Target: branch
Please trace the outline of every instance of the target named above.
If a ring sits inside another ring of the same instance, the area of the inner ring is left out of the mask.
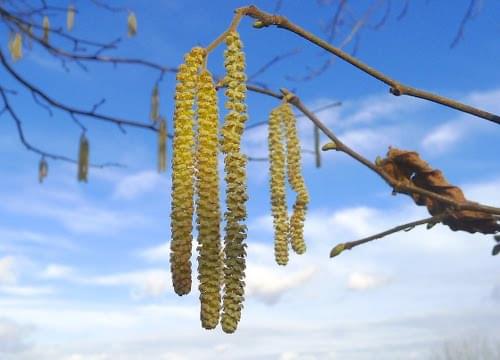
[[[440,222],[444,217],[445,214],[441,214],[436,216],[426,218],[421,220],[415,221],[400,225],[380,233],[358,240],[344,243],[340,243],[333,248],[330,253],[330,258],[336,257],[345,250],[350,250],[355,247],[384,237],[400,231],[409,231],[418,226],[422,225],[427,224],[429,228]]]
[[[394,96],[406,95],[421,98],[485,119],[495,123],[500,124],[500,116],[493,114],[445,97],[405,85],[393,79],[381,72],[371,67],[338,48],[317,37],[311,33],[292,23],[286,17],[272,15],[262,11],[254,6],[250,6],[237,9],[238,12],[257,20],[254,24],[254,27],[259,28],[274,26],[290,31],[333,54],[371,76],[384,83],[390,86],[390,91]]]
[[[450,45],[450,48],[453,48],[457,46],[459,42],[463,39],[465,30],[465,28],[468,22],[473,19],[475,15],[475,11],[479,6],[479,1],[477,0],[470,0],[468,8],[462,20],[461,21],[458,29],[454,39]]]
[[[50,159],[62,161],[74,164],[78,164],[77,160],[61,155],[48,152],[37,147],[33,145],[26,139],[22,125],[22,122],[16,113],[8,100],[6,92],[4,88],[0,87],[0,95],[2,99],[4,104],[4,108],[1,113],[7,112],[15,122],[18,134],[21,142],[27,150],[33,152],[42,156]],[[116,167],[126,167],[123,165],[118,163],[106,162],[108,163],[96,164],[90,164],[90,166],[95,168]]]
[[[46,101],[49,104],[72,115],[79,115],[113,123],[119,126],[127,126],[140,128],[157,131],[154,125],[145,123],[118,118],[98,113],[94,109],[90,110],[83,110],[72,107],[59,102],[49,96],[44,92],[23,78],[10,66],[1,50],[0,51],[0,61],[4,68],[20,83],[30,91]]]

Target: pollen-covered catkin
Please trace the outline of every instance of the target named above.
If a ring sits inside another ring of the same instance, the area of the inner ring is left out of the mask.
[[[83,133],[80,138],[79,146],[78,167],[78,181],[83,182],[87,182],[88,178],[89,158],[89,143],[87,137]]]
[[[304,225],[307,208],[309,201],[309,196],[302,173],[301,166],[301,151],[299,139],[296,126],[296,119],[290,104],[285,103],[282,105],[283,116],[286,130],[287,146],[287,173],[290,186],[297,194],[295,203],[293,207],[293,212],[290,219],[290,223],[289,227],[291,244],[294,251],[299,254],[303,254],[306,250],[306,245],[304,239]]]
[[[274,229],[274,250],[276,262],[280,265],[286,265],[288,261],[288,256],[289,229],[286,196],[286,186],[285,177],[286,173],[285,164],[284,133],[283,115],[282,106],[279,106],[271,111],[269,118],[268,129],[268,141],[269,155],[270,177],[271,201]]]
[[[201,307],[200,316],[202,327],[206,329],[214,329],[219,322],[221,303],[222,269],[220,225],[221,217],[219,199],[218,150],[218,115],[217,96],[212,75],[205,69],[200,76],[198,86],[198,135],[196,161],[197,159],[197,169],[196,206],[198,234],[198,274]]]
[[[185,295],[191,291],[191,274],[192,230],[194,183],[194,108],[195,100],[198,87],[197,83],[199,70],[205,55],[205,50],[199,47],[194,47],[185,57],[185,62],[179,66],[175,96],[174,129],[172,171],[172,195],[171,228],[172,232],[170,262],[174,291],[179,295]]]
[[[166,171],[167,153],[166,155],[167,147],[166,149],[167,138],[167,126],[165,118],[160,118],[159,124],[158,135],[158,172],[161,173]]]
[[[224,286],[223,309],[221,323],[224,332],[233,334],[241,317],[241,311],[243,307],[246,248],[246,227],[242,222],[247,218],[246,207],[246,202],[248,198],[246,186],[246,156],[240,152],[241,138],[247,118],[245,101],[246,93],[245,59],[239,35],[232,30],[226,37],[227,48],[224,53],[226,74],[224,81],[227,88],[225,94],[227,98],[226,107],[229,111],[225,119],[224,125],[221,131],[221,148],[225,156],[226,206],[225,218],[226,219],[224,245]]]

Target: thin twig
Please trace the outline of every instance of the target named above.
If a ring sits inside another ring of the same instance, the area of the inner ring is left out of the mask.
[[[338,244],[332,249],[330,253],[330,258],[337,256],[345,250],[350,250],[355,247],[384,237],[401,231],[409,231],[418,226],[426,224],[433,225],[438,223],[444,218],[444,214],[434,216],[400,225],[380,233],[359,240]]]
[[[395,96],[406,95],[421,98],[430,101],[491,121],[500,125],[500,116],[479,109],[445,97],[405,85],[393,79],[381,72],[369,66],[353,56],[319,38],[311,33],[292,23],[286,17],[272,15],[262,11],[254,6],[248,6],[238,10],[246,15],[257,20],[253,27],[260,28],[274,26],[290,31],[333,54],[371,76],[390,86],[390,92]]]

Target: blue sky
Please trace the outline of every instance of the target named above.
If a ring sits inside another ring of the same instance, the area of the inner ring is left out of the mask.
[[[41,186],[36,176],[39,157],[25,150],[19,141],[13,121],[4,113],[0,118],[0,359],[106,360],[111,359],[424,359],[445,341],[487,335],[500,342],[500,281],[497,258],[491,257],[492,237],[452,232],[441,226],[398,234],[354,250],[331,261],[327,254],[336,243],[360,238],[428,215],[404,196],[390,196],[390,189],[375,175],[340,153],[323,153],[323,168],[315,169],[312,155],[303,155],[304,175],[312,198],[304,232],[309,251],[303,256],[292,255],[288,267],[277,267],[273,258],[267,162],[249,163],[249,193],[247,297],[239,330],[232,335],[200,329],[197,286],[189,296],[178,298],[171,286],[168,260],[170,192],[170,173],[156,174],[156,136],[151,131],[128,128],[125,135],[114,125],[81,118],[88,129],[92,162],[118,161],[127,165],[125,169],[91,169],[88,184],[77,183],[74,165],[49,160],[49,176]],[[495,124],[417,99],[390,96],[387,87],[339,60],[323,75],[307,82],[287,80],[290,76],[302,76],[327,58],[321,50],[282,30],[272,28],[257,30],[245,18],[239,28],[247,53],[248,73],[252,73],[273,57],[299,47],[300,53],[278,64],[258,78],[273,88],[292,88],[311,109],[339,100],[344,105],[317,113],[344,142],[371,159],[385,154],[389,145],[418,151],[432,166],[443,170],[449,182],[462,186],[468,198],[496,206],[500,205],[500,128]],[[500,113],[500,95],[498,2],[485,0],[480,14],[468,24],[464,38],[454,50],[449,48],[469,1],[412,1],[407,16],[396,21],[402,2],[393,2],[391,16],[380,30],[366,28],[361,31],[358,58],[406,84],[460,100],[495,113]],[[103,41],[125,36],[115,55],[143,58],[174,67],[194,44],[206,45],[228,27],[234,8],[248,4],[241,1],[201,1],[157,0],[116,2],[136,12],[139,24],[138,37],[126,39],[126,15],[98,10],[84,1],[78,1],[75,34]],[[151,90],[159,73],[147,68],[90,64],[88,73],[71,64],[69,73],[37,46],[13,67],[17,71],[60,101],[88,109],[103,97],[107,99],[100,112],[147,123]],[[75,156],[80,132],[67,114],[56,111],[52,117],[1,69],[0,85],[19,90],[19,96],[9,96],[23,120],[27,138],[45,150]],[[279,11],[294,22],[319,35],[333,12],[333,5],[287,0]],[[244,134],[244,148],[249,156],[267,156],[266,127],[258,127]],[[250,123],[264,120],[277,101],[249,93]],[[171,121],[175,78],[168,73],[160,84],[161,112]],[[298,119],[303,148],[312,148],[312,126],[304,117]],[[210,55],[209,68],[222,74],[222,48]],[[276,2],[256,0],[255,5],[272,12]],[[8,30],[1,26],[2,52],[7,50]],[[53,19],[54,24],[65,24],[63,15]],[[338,45],[347,33],[343,31],[333,42]],[[370,23],[375,23],[384,15],[379,10]],[[358,15],[364,9],[353,6],[349,9]],[[66,7],[66,0],[53,2]]]

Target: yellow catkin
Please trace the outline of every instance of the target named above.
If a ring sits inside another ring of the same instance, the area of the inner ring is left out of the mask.
[[[159,91],[158,86],[159,85],[155,84],[151,96],[151,102],[150,119],[156,122],[159,118]]]
[[[20,33],[16,33],[12,38],[10,42],[9,43],[9,49],[11,56],[14,61],[16,61],[22,58],[23,54],[22,36]]]
[[[289,257],[288,251],[289,233],[287,206],[286,200],[285,161],[283,111],[283,107],[279,106],[272,111],[269,117],[268,132],[269,163],[270,167],[270,179],[271,201],[274,229],[274,249],[276,262],[280,265],[286,265]]]
[[[159,124],[158,135],[158,172],[161,173],[166,171],[167,153],[167,146],[166,148],[167,142],[167,126],[165,118],[160,118]]]
[[[180,65],[177,75],[177,83],[175,96],[174,129],[172,171],[172,195],[171,228],[172,232],[170,262],[174,291],[179,295],[185,295],[191,291],[191,270],[192,238],[193,201],[194,189],[194,111],[194,107],[197,90],[197,80],[199,69],[203,61],[205,50],[199,47],[194,47],[185,57],[185,63]]]
[[[47,176],[48,174],[48,164],[44,157],[43,156],[39,163],[39,174],[38,172],[39,183],[42,183]]]
[[[221,302],[222,270],[220,224],[221,218],[219,200],[218,151],[218,116],[217,95],[211,74],[205,69],[201,74],[199,80],[198,105],[198,135],[196,159],[198,172],[197,177],[197,187],[196,206],[198,229],[198,274],[201,306],[200,317],[203,329],[212,329],[216,327],[219,321]]]
[[[233,333],[236,329],[241,316],[241,311],[243,307],[246,248],[246,227],[242,222],[247,218],[246,207],[246,202],[248,198],[246,186],[246,157],[240,151],[241,138],[247,118],[245,101],[246,92],[245,58],[242,48],[242,44],[238,34],[233,31],[228,34],[226,38],[227,48],[224,53],[226,73],[225,82],[227,88],[225,93],[227,98],[226,107],[229,111],[226,117],[221,133],[221,148],[225,156],[226,206],[225,218],[224,259],[224,286],[223,309],[221,323],[223,331],[227,333]]]
[[[49,18],[46,16],[44,16],[43,21],[42,27],[43,29],[43,35],[42,40],[44,43],[48,43],[49,41],[50,23]]]
[[[87,182],[88,178],[89,158],[89,143],[87,137],[83,133],[80,138],[79,146],[78,167],[78,181],[83,182]]]
[[[286,130],[287,146],[287,173],[290,186],[295,191],[297,195],[290,221],[290,238],[292,247],[295,252],[302,255],[306,250],[304,238],[304,223],[307,210],[307,206],[309,202],[309,196],[302,173],[301,166],[301,151],[299,139],[296,126],[296,119],[290,104],[286,103],[282,105],[283,116]]]
[[[138,28],[137,20],[136,16],[134,12],[130,12],[128,16],[127,22],[128,36],[131,37],[135,36],[137,33],[137,26]]]
[[[68,7],[67,11],[67,15],[66,22],[67,30],[70,31],[73,29],[74,25],[75,14],[76,12],[74,7],[71,3]]]

